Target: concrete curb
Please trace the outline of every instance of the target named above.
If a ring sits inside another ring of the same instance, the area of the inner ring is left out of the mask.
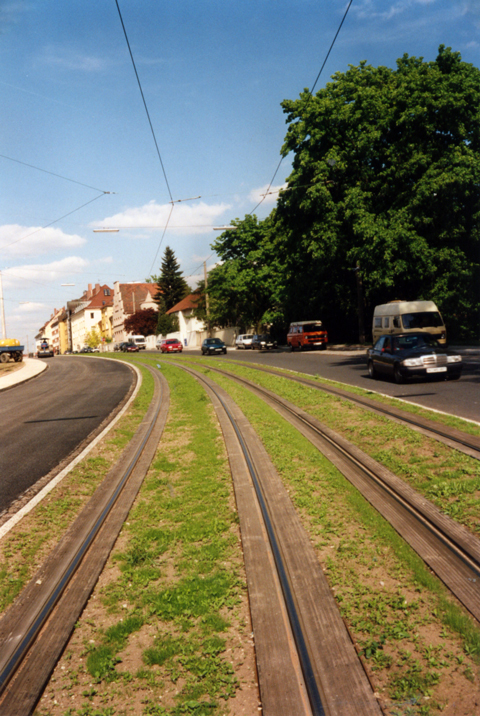
[[[24,358],[22,367],[11,374],[4,376],[0,376],[0,392],[11,388],[22,383],[24,383],[36,377],[46,370],[48,366],[46,362],[44,362],[39,359]]]

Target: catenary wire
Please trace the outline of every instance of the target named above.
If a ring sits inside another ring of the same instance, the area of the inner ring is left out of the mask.
[[[350,0],[345,12],[330,46],[320,70],[314,83],[311,90],[309,92],[309,99],[311,98],[315,87],[317,84],[320,77],[340,31],[343,25],[353,0]],[[266,191],[263,197],[252,210],[248,215],[252,215],[263,202],[268,194],[283,161],[284,156],[282,156],[275,170],[274,174]]]
[[[0,154],[0,157],[8,160],[39,171],[62,179],[94,190],[100,192],[104,194],[114,194],[117,192],[106,191],[78,181],[50,171],[44,169],[16,159]]]
[[[26,239],[35,234],[47,228],[78,211],[88,205],[92,203],[106,194],[103,191],[101,194],[64,215],[58,218],[46,225],[41,227],[30,233],[8,244],[2,246],[2,249],[6,249],[15,244]]]
[[[122,15],[119,5],[118,0],[115,0],[116,5],[127,45],[135,74],[145,109],[159,159],[168,191],[170,199],[173,202],[173,197],[170,188],[165,169],[161,156],[155,133],[151,120],[147,105],[140,80],[129,41]]]

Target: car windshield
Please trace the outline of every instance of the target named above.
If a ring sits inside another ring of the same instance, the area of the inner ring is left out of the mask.
[[[403,336],[393,339],[393,347],[394,351],[411,350],[427,348],[440,348],[437,340],[430,335],[426,333],[424,334],[413,335],[407,336]]]
[[[424,312],[420,312],[404,314],[402,316],[403,327],[406,329],[415,329],[435,327],[443,327],[443,322],[439,312],[431,311],[426,311]]]
[[[315,323],[305,324],[303,327],[303,332],[306,333],[316,332],[322,330],[322,324],[321,322],[317,322]]]
[[[207,344],[205,345],[222,345],[222,341],[218,338],[214,338],[210,339],[206,339],[205,343]]]
[[[242,338],[244,340],[253,339],[253,334],[246,334],[248,335],[243,335]]]
[[[176,339],[171,339],[166,341],[167,344],[177,344],[179,341]]]

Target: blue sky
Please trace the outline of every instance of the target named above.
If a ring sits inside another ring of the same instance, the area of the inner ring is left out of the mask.
[[[287,126],[279,103],[313,85],[348,3],[343,0],[163,0],[118,0],[166,173],[168,188],[159,160],[114,0],[70,0],[66,4],[47,0],[0,0],[0,41],[2,105],[0,143],[1,186],[0,257],[8,336],[31,341],[53,310],[81,294],[87,283],[143,280],[158,269],[165,245],[172,246],[191,285],[201,277],[204,259],[210,267],[216,262],[210,246],[216,235],[213,229],[253,210],[274,173]],[[333,74],[366,59],[369,64],[392,66],[405,53],[434,60],[440,43],[452,47],[466,61],[480,67],[480,0],[354,0],[318,85],[319,90]],[[171,207],[170,194],[175,200],[201,196],[200,200],[176,202],[158,257],[154,261]],[[289,174],[289,159],[284,161],[274,183],[278,188]],[[273,195],[257,209],[261,219],[272,209]],[[97,227],[119,228],[119,233],[93,233]]]

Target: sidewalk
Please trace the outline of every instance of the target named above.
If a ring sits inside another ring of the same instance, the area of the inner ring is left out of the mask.
[[[20,368],[12,372],[5,375],[0,374],[0,392],[14,386],[32,379],[47,369],[47,362],[39,359],[24,358]]]

